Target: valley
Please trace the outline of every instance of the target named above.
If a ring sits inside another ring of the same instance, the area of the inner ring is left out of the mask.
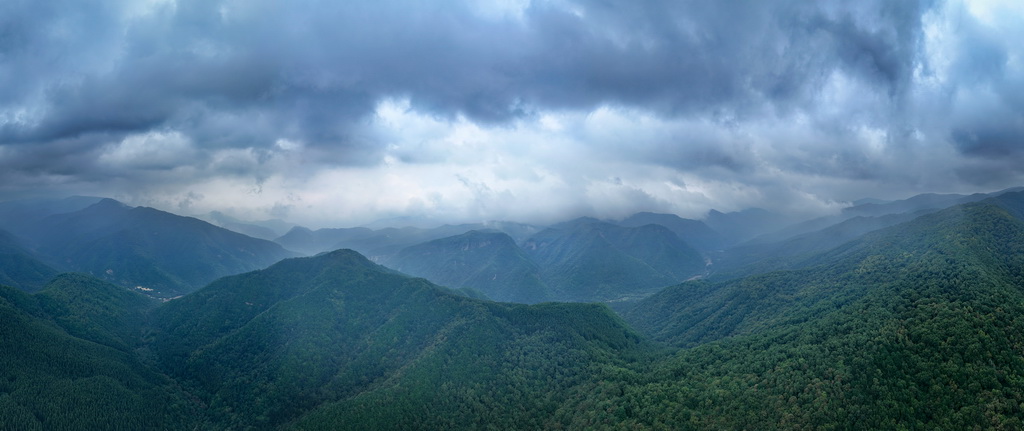
[[[837,216],[786,224],[762,211],[712,215],[713,223],[645,212],[619,221],[582,218],[542,227],[502,222],[420,228],[292,229],[274,240],[257,239],[197,219],[98,198],[0,203],[0,310],[4,323],[0,337],[0,429],[611,429],[1018,429],[1024,421],[1024,192],[1010,190],[983,195],[923,197],[849,207]]]

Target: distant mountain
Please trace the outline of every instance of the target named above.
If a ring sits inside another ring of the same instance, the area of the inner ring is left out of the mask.
[[[287,249],[310,255],[347,247],[334,247],[340,244],[372,236],[374,232],[370,229],[361,227],[353,228],[325,228],[314,231],[304,227],[296,226],[280,237],[273,240]]]
[[[669,229],[688,244],[699,250],[717,250],[727,245],[728,240],[720,233],[711,228],[703,222],[698,220],[685,219],[673,214],[661,214],[646,212],[640,212],[617,223],[626,227],[638,227],[649,224],[655,224],[663,226]]]
[[[909,221],[861,233],[913,213],[857,218],[787,242],[801,259],[789,269],[718,281],[705,278],[675,284],[641,300],[621,318],[601,304],[512,304],[466,298],[447,288],[386,268],[349,249],[283,260],[264,269],[223,277],[179,299],[158,301],[84,274],[60,274],[34,295],[0,285],[0,429],[299,429],[303,430],[506,429],[1024,429],[1024,193],[1009,193],[939,210],[925,209]],[[639,261],[658,274],[683,260],[682,239],[658,224],[631,228],[580,218],[545,230],[522,243],[569,273],[603,276],[601,264],[632,272]],[[440,267],[457,262],[507,260],[509,236],[480,230],[413,246],[417,259],[435,258]],[[64,214],[86,232],[119,231],[90,218]],[[819,245],[854,236],[836,247]]]
[[[610,357],[646,351],[643,343],[604,306],[577,304],[516,305],[479,301],[453,295],[424,280],[396,274],[347,249],[309,258],[288,259],[261,271],[224,278],[197,292],[164,305],[157,311],[154,350],[163,367],[193,388],[209,408],[212,421],[230,429],[293,427],[300,429],[464,429],[485,425],[500,429],[538,429],[569,421],[552,416],[564,399],[577,392],[581,383],[593,381],[600,364],[618,363]]]
[[[190,217],[183,217],[146,207],[130,207],[110,199],[106,199],[76,212],[52,215],[35,223],[23,233],[38,245],[38,252],[49,257],[63,269],[85,272],[119,285],[136,288],[158,297],[172,297],[187,293],[221,276],[243,272],[267,266],[292,254],[275,243],[242,235]]]
[[[777,270],[805,267],[810,264],[808,260],[818,254],[839,246],[870,232],[909,221],[923,215],[937,210],[926,209],[915,212],[891,214],[875,217],[856,216],[820,230],[802,234],[777,242],[758,242],[752,241],[735,246],[724,252],[712,254],[713,264],[711,278],[718,279],[733,278]]]
[[[929,193],[917,195],[906,199],[893,201],[886,201],[874,199],[863,199],[855,201],[853,206],[845,208],[839,214],[821,217],[795,224],[754,238],[751,242],[764,243],[781,241],[802,234],[817,231],[855,217],[880,217],[897,214],[907,214],[938,210],[961,204],[979,201],[1007,193],[1018,192],[1023,189],[1018,187],[998,191],[990,193],[975,193],[970,195],[954,194],[939,194]]]
[[[14,287],[29,292],[34,292],[40,289],[56,275],[58,271],[38,258],[31,252],[23,247],[18,239],[8,232],[0,230],[0,284]]]
[[[787,217],[758,208],[753,208],[736,212],[725,213],[715,210],[711,210],[703,221],[708,226],[722,235],[731,244],[739,243],[756,237],[760,235],[776,231],[794,222]]]
[[[913,212],[925,209],[940,209],[959,204],[981,200],[991,196],[980,193],[971,195],[926,193],[917,195],[907,199],[900,200],[883,203],[867,203],[846,208],[842,212],[847,215],[858,216],[875,216],[898,213]]]
[[[0,202],[0,229],[6,230],[13,233],[19,233],[31,229],[42,219],[52,215],[72,212],[81,210],[104,199],[97,197],[73,196],[60,199],[35,199],[8,201]]]
[[[414,276],[424,277],[440,285],[456,288],[468,287],[480,292],[493,300],[511,302],[534,303],[552,300],[550,288],[541,280],[540,269],[509,235],[501,232],[473,230],[463,234],[430,241],[405,248],[383,263],[387,266]]]
[[[624,227],[588,218],[581,219],[559,224],[539,233],[523,243],[522,247],[542,270],[543,279],[553,290],[558,300],[575,301],[615,301],[628,300],[650,294],[660,288],[703,273],[705,265],[702,255],[665,227],[658,225],[649,225],[633,228]]]
[[[1016,218],[1024,221],[1024,191],[1015,191],[1009,192],[1001,193],[994,197],[981,202],[994,205],[1001,207]]]
[[[281,236],[294,226],[281,220],[247,221],[240,220],[218,211],[213,211],[203,216],[198,217],[217,226],[259,239],[272,240]]]
[[[286,248],[310,255],[340,249],[353,249],[377,262],[384,262],[406,247],[438,239],[462,234],[474,230],[496,230],[507,234],[518,242],[539,231],[536,227],[520,223],[493,221],[492,222],[454,225],[444,225],[431,228],[406,227],[402,228],[383,228],[376,230],[363,227],[351,228],[326,228],[313,231],[306,228],[296,227],[275,241]]]

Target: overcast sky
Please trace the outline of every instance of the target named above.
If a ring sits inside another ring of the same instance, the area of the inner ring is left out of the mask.
[[[1019,1],[855,1],[467,0],[463,1],[195,0],[7,0],[0,3],[0,198],[93,194],[186,214],[219,210],[248,219],[282,218],[313,227],[353,226],[382,218],[409,216],[451,221],[511,220],[541,223],[582,215],[617,218],[638,211],[670,212],[698,219],[711,208],[727,211],[753,207],[804,214],[826,213],[862,197],[901,198],[924,192],[977,192],[1024,185],[1024,9]]]

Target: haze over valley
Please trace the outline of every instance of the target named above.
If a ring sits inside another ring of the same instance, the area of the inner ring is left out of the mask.
[[[58,0],[4,2],[0,16],[0,430],[393,430],[1024,429],[1024,79],[1024,6],[1010,0],[832,1],[665,1],[483,0],[404,1]]]

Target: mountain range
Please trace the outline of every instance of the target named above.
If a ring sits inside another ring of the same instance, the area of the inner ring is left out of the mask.
[[[14,233],[7,239],[25,250],[20,256],[35,256],[39,262],[61,271],[81,272],[161,298],[176,297],[190,292],[219,277],[265,267],[284,258],[297,255],[272,242],[249,237],[190,217],[184,217],[146,207],[130,207],[111,199],[75,199],[68,202],[81,204],[59,207],[70,212],[55,212],[53,204],[7,205],[6,217],[0,217],[0,227]],[[46,269],[25,269],[29,273]]]
[[[741,234],[713,235],[724,220],[702,226],[666,215],[641,214],[617,223],[584,217],[515,236],[498,229],[475,229],[404,244],[427,228],[379,247],[390,252],[371,259],[354,250],[333,250],[310,257],[288,257],[245,271],[236,268],[172,301],[102,272],[59,273],[82,256],[73,243],[95,256],[139,256],[122,260],[187,279],[197,264],[188,252],[211,261],[210,250],[286,250],[275,243],[248,241],[198,220],[100,199],[80,208],[35,210],[39,218],[0,225],[11,233],[0,237],[0,273],[18,284],[0,290],[0,429],[1020,429],[1024,423],[1024,192],[1010,190],[981,197],[918,199],[936,206],[870,202],[873,213],[858,212],[810,230],[779,234],[777,219],[756,210],[727,220],[767,217]],[[147,244],[175,236],[194,244],[163,256]],[[505,302],[588,301],[596,298],[604,303],[544,302],[530,305]],[[69,245],[67,255],[55,251],[60,240]]]

